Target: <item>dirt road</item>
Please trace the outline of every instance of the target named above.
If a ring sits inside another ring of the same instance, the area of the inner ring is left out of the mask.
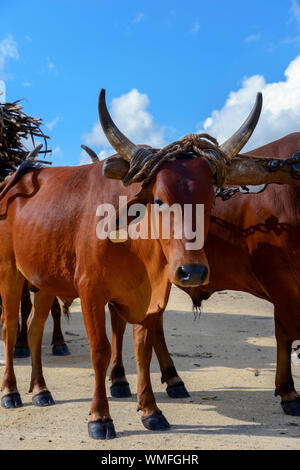
[[[70,323],[63,319],[63,331],[78,335],[64,334],[72,356],[57,357],[51,356],[52,319],[48,318],[43,343],[44,376],[56,402],[55,406],[44,408],[34,407],[31,403],[31,394],[27,393],[30,379],[30,359],[17,359],[16,374],[24,406],[14,410],[0,409],[0,449],[300,449],[300,418],[284,415],[280,406],[280,398],[273,395],[276,354],[273,319],[273,306],[252,296],[231,291],[216,294],[204,304],[201,319],[194,320],[189,297],[174,287],[165,316],[165,325],[167,342],[178,370],[191,395],[188,399],[174,400],[166,396],[165,385],[161,385],[158,364],[155,357],[152,362],[152,382],[158,404],[172,425],[169,431],[153,433],[143,427],[136,409],[136,371],[133,351],[131,327],[127,327],[124,353],[127,375],[133,394],[132,398],[119,400],[110,398],[110,410],[115,423],[118,438],[112,441],[94,441],[89,438],[87,432],[88,416],[93,389],[93,371],[90,360],[88,344],[78,301],[73,305]],[[300,389],[300,366],[293,366],[295,382]],[[109,317],[107,317],[107,328],[110,335]],[[109,397],[109,383],[107,379],[107,388]]]

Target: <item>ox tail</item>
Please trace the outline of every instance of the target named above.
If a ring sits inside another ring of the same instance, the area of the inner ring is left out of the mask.
[[[59,301],[60,308],[62,313],[66,316],[69,321],[70,317],[70,308],[74,299],[69,298],[57,297],[57,298]]]
[[[7,180],[3,181],[0,186],[0,201],[13,186],[19,182],[24,175],[31,171],[39,170],[44,167],[38,162],[34,161],[34,159],[41,149],[43,144],[39,144],[34,150],[30,152],[26,159],[21,164],[16,172]]]
[[[72,301],[71,303],[64,301],[62,305],[62,310],[63,314],[67,317],[68,321],[70,318],[70,308]]]

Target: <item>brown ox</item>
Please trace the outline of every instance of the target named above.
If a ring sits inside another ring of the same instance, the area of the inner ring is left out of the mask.
[[[277,364],[275,382],[275,395],[280,395],[282,408],[286,414],[300,416],[300,398],[295,389],[291,371],[291,346],[293,341],[300,339],[300,244],[300,188],[288,185],[270,185],[261,194],[237,194],[225,202],[217,198],[213,208],[209,233],[206,241],[205,248],[210,267],[210,280],[206,286],[184,289],[192,298],[196,306],[200,306],[202,301],[209,298],[214,292],[229,289],[244,291],[271,302],[274,306],[275,332],[277,344]],[[150,332],[144,327],[135,325],[135,336],[139,335],[139,342],[151,334],[156,340],[154,347],[160,363],[163,381],[167,382],[169,395],[173,397],[184,397],[187,393],[176,371],[165,342],[161,313],[151,318]],[[290,157],[300,149],[300,133],[294,133],[252,151],[245,155],[267,156],[281,159]],[[114,353],[115,360],[122,364],[122,358],[119,348]],[[119,325],[116,344],[121,344],[121,329]],[[172,387],[176,383],[180,385],[177,389]]]
[[[101,122],[108,139],[122,158],[78,167],[35,168],[25,163],[10,181],[0,195],[0,293],[3,303],[3,336],[6,352],[6,364],[2,385],[4,407],[16,407],[22,404],[17,388],[13,365],[13,350],[17,335],[19,307],[25,278],[40,291],[35,294],[34,305],[28,324],[28,341],[31,353],[32,371],[30,390],[33,394],[33,403],[39,407],[55,403],[43,377],[41,358],[41,344],[44,325],[55,296],[72,299],[80,296],[84,320],[90,345],[92,362],[95,372],[95,388],[91,408],[91,419],[88,426],[90,436],[98,439],[115,438],[114,426],[110,417],[105,388],[105,378],[111,352],[105,329],[105,304],[109,303],[111,309],[129,323],[138,323],[165,308],[170,281],[182,286],[195,286],[208,281],[208,267],[204,250],[185,251],[185,239],[129,240],[120,244],[113,244],[110,239],[100,240],[96,237],[97,218],[96,211],[100,203],[110,203],[117,207],[119,194],[130,197],[129,206],[136,202],[148,203],[156,201],[171,205],[176,202],[182,206],[187,202],[205,205],[204,232],[208,231],[211,207],[214,200],[215,173],[219,166],[216,160],[226,152],[227,158],[235,155],[248,140],[258,120],[261,104],[260,98],[244,126],[219,149],[214,146],[215,158],[208,152],[198,159],[185,151],[172,161],[165,160],[146,184],[134,183],[127,190],[117,181],[108,180],[101,175],[102,168],[106,175],[118,177],[133,164],[137,172],[141,174],[156,151],[137,147],[119,131],[111,120],[105,105],[104,89],[100,94],[99,113]],[[169,424],[156,405],[150,382],[148,344],[137,343],[135,350],[138,373],[138,403],[143,412],[143,424],[149,429],[166,429]],[[262,182],[269,178],[261,167],[262,162],[250,163],[252,173],[247,182],[251,184],[263,172]],[[238,183],[246,178],[238,161],[236,167],[230,168],[231,182]]]

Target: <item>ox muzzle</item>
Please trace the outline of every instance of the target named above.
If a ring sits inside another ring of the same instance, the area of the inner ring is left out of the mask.
[[[195,264],[186,264],[188,265],[183,265],[178,268],[176,272],[176,281],[182,286],[196,287],[204,284],[207,280],[209,271],[207,265]]]

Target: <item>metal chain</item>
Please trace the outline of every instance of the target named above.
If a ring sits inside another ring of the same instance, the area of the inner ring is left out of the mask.
[[[239,187],[235,188],[231,187],[221,187],[216,189],[215,197],[219,197],[223,200],[221,201],[226,201],[228,200],[237,193],[240,192],[240,188]]]
[[[236,225],[230,223],[218,217],[214,216],[211,217],[211,222],[223,228],[228,230],[232,233],[235,233],[241,237],[246,238],[251,235],[252,235],[256,232],[267,233],[273,232],[277,235],[279,235],[283,232],[288,232],[290,229],[290,225],[286,223],[282,223],[278,221],[277,217],[271,215],[264,223],[260,223],[251,226],[245,229],[241,228]]]

